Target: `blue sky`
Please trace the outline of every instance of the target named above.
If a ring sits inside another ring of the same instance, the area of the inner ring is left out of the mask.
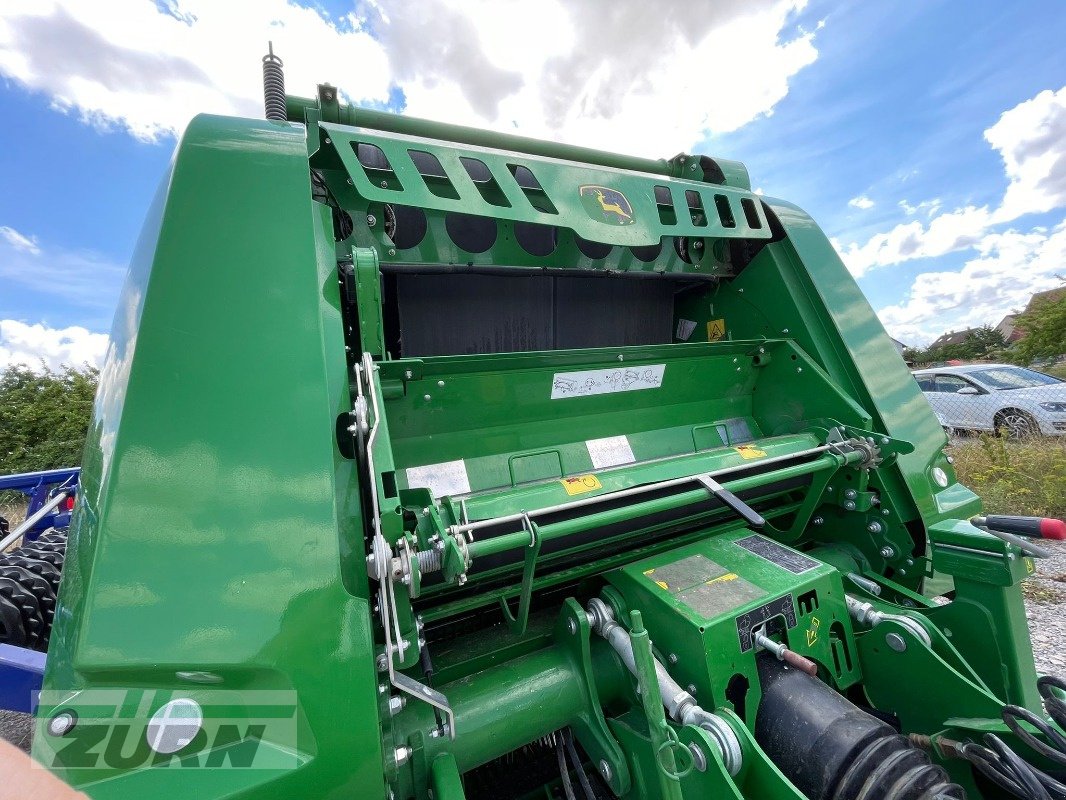
[[[1066,7],[1060,2],[756,2],[752,0],[614,2],[608,15],[599,3],[468,0],[333,2],[299,6],[280,0],[115,0],[106,4],[9,0],[0,17],[0,243],[0,366],[13,361],[97,361],[103,352],[121,280],[145,210],[172,153],[176,134],[196,111],[256,115],[260,113],[259,56],[268,37],[285,60],[289,91],[309,95],[320,80],[338,84],[351,100],[397,111],[660,157],[687,150],[743,160],[759,190],[804,206],[830,235],[891,334],[909,343],[926,343],[944,330],[997,321],[1066,271]]]

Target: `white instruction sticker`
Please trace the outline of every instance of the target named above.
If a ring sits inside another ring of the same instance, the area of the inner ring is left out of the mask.
[[[636,459],[626,436],[617,436],[585,441],[594,468],[601,469],[634,462]]]
[[[676,338],[682,341],[686,341],[690,338],[696,327],[696,321],[681,318],[678,321],[675,337]]]
[[[550,399],[555,399],[659,388],[662,384],[665,368],[665,364],[660,364],[585,371],[558,373],[554,375]]]
[[[434,498],[458,495],[469,494],[471,490],[464,460],[457,460],[443,463],[407,468],[406,473],[408,488],[428,488]]]

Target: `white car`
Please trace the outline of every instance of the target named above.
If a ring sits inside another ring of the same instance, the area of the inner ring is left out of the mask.
[[[948,430],[971,430],[992,431],[1016,438],[1037,435],[1066,435],[1066,381],[1033,370],[1005,364],[975,364],[971,365],[923,369],[912,373],[941,423]]]

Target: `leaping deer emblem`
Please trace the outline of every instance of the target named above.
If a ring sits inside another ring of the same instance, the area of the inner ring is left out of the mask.
[[[624,210],[618,202],[607,203],[604,192],[596,189],[595,193],[598,201],[601,207],[604,212],[613,213],[625,219],[632,219],[631,214]]]
[[[620,191],[608,187],[593,185],[580,186],[580,191],[586,211],[595,219],[605,222],[620,225],[628,225],[634,222],[634,211],[628,200]]]

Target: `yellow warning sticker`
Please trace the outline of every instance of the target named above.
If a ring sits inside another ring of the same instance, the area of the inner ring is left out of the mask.
[[[818,636],[818,632],[820,625],[820,621],[816,616],[811,618],[810,626],[806,632],[807,647],[812,647],[817,642]]]
[[[1035,563],[1033,559],[1029,557],[1025,557],[1024,562],[1027,574],[1033,574],[1035,571]]]
[[[752,459],[761,458],[766,456],[766,452],[752,445],[740,445],[733,448],[735,450],[745,459],[749,460]]]
[[[728,573],[704,582],[707,586],[730,581],[737,580],[739,576],[735,573]]]
[[[711,320],[707,322],[707,337],[709,342],[716,342],[723,338],[725,334],[725,323],[724,319],[719,319],[715,320]]]
[[[596,476],[592,474],[581,475],[565,478],[560,481],[568,495],[572,496],[600,489],[602,488],[602,484]]]
[[[655,583],[663,589],[665,590],[669,590],[669,586],[666,581],[660,580],[656,580]]]

